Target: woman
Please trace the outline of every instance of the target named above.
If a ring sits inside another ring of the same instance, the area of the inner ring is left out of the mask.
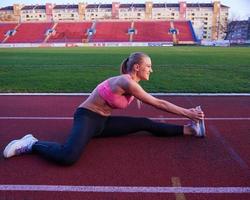
[[[33,152],[62,165],[71,165],[77,161],[88,143],[92,137],[102,137],[123,135],[133,133],[139,131],[147,131],[157,136],[195,135],[200,137],[205,136],[205,131],[204,124],[200,123],[204,120],[204,115],[202,111],[198,109],[186,109],[175,105],[169,102],[152,96],[144,91],[142,87],[138,83],[142,80],[149,80],[150,73],[152,73],[151,60],[149,56],[141,52],[137,52],[130,55],[121,65],[121,75],[107,79],[96,87],[91,94],[77,109],[74,115],[74,119],[72,131],[64,144],[60,144],[52,142],[39,141],[30,134],[29,134],[18,140],[14,140],[7,145],[3,153],[5,158],[7,158],[29,152]],[[134,97],[147,104],[154,106],[155,108],[192,119],[192,124],[182,126],[178,125],[172,125],[153,121],[147,118],[139,117],[115,116],[111,116],[112,110],[126,108],[132,101]]]

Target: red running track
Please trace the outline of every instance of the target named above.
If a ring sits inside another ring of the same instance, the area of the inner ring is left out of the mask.
[[[6,160],[0,156],[0,199],[100,199],[176,199],[180,200],[187,199],[193,200],[198,199],[228,200],[235,199],[250,200],[250,97],[237,96],[220,96],[216,97],[200,96],[160,96],[180,106],[189,107],[201,105],[206,115],[207,138],[203,139],[191,137],[158,138],[143,132],[123,137],[103,138],[93,139],[88,145],[80,160],[72,167],[62,167],[46,161],[35,155],[20,156]],[[49,140],[63,142],[70,130],[72,121],[72,115],[75,109],[85,97],[79,96],[61,96],[0,96],[0,148],[1,152],[10,140],[21,137],[28,132],[33,132],[36,137],[43,140]],[[170,123],[185,124],[188,120],[166,113],[157,110],[149,106],[145,105],[139,110],[135,101],[127,110],[116,110],[113,114],[143,116],[164,120]]]

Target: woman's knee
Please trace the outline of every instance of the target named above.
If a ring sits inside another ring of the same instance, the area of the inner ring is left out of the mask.
[[[63,153],[58,161],[61,165],[70,166],[76,163],[79,159],[81,154],[73,151],[71,150],[67,150],[69,151],[66,151]]]

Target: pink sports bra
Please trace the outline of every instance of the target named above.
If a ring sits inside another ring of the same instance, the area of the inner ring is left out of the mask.
[[[97,90],[99,95],[103,98],[110,107],[115,109],[116,108],[121,108],[119,109],[125,108],[133,101],[134,97],[135,96],[127,95],[121,95],[113,93],[111,89],[109,84],[109,80],[108,79],[104,81],[97,86]]]

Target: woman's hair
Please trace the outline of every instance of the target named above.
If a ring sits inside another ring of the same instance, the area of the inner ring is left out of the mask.
[[[142,52],[137,52],[130,54],[130,56],[128,58],[124,59],[122,63],[121,64],[120,69],[120,73],[122,74],[126,74],[132,71],[133,65],[136,64],[141,64],[142,61],[144,57],[149,57],[148,55]]]

